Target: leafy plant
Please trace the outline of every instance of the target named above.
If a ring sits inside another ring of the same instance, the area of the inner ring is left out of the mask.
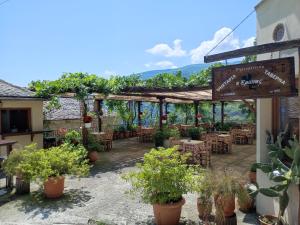
[[[283,223],[283,217],[287,207],[289,203],[289,198],[288,189],[292,183],[299,184],[300,178],[300,147],[299,143],[296,139],[288,141],[289,145],[285,147],[282,144],[283,138],[285,134],[284,131],[277,136],[277,140],[275,142],[273,137],[270,138],[268,146],[269,151],[270,163],[255,163],[252,167],[259,169],[263,172],[268,175],[270,181],[275,182],[275,184],[268,188],[259,188],[253,195],[260,193],[266,196],[271,197],[275,197],[279,198],[279,208],[278,217],[281,223]],[[287,166],[281,161],[285,156],[289,157],[292,161],[291,167]]]
[[[165,138],[165,134],[164,131],[159,130],[154,134],[154,138],[155,146],[158,147],[162,147],[164,143]]]
[[[86,149],[87,147],[87,151],[92,152],[90,151],[95,151],[99,152],[104,151],[104,148],[102,144],[101,146],[101,143],[97,140],[95,136],[89,134],[88,137],[88,143]]]
[[[148,153],[144,155],[144,162],[141,164],[136,164],[139,170],[129,173],[123,177],[126,181],[131,183],[132,188],[129,192],[132,194],[139,194],[144,202],[153,204],[157,203],[162,204],[177,202],[182,198],[182,195],[192,190],[191,181],[192,183],[194,170],[186,164],[187,156],[181,154],[174,148],[169,148],[167,149],[161,148],[159,149],[153,149]]]
[[[35,145],[31,145],[25,148],[25,153],[21,153],[21,160],[15,160],[17,152],[7,158],[4,166],[7,173],[12,175],[16,173],[20,173],[23,179],[27,181],[38,181],[45,182],[49,177],[53,177],[65,175],[83,176],[88,174],[90,168],[86,159],[87,153],[85,149],[81,144],[76,146],[68,144],[64,144],[57,147],[53,147],[49,149],[37,149]],[[15,161],[19,162],[17,164],[13,165]]]
[[[188,133],[189,137],[193,140],[199,140],[200,138],[201,133],[203,130],[203,128],[198,127],[194,127],[189,129],[188,128]]]
[[[214,190],[215,183],[214,180],[214,176],[212,172],[211,171],[202,169],[195,177],[193,185],[193,191],[197,193],[199,198],[202,200],[200,201],[204,203],[207,202],[211,202],[212,195]]]
[[[74,144],[76,145],[82,142],[82,137],[81,133],[77,132],[79,131],[73,130],[71,130],[67,132],[64,137],[64,142],[70,144]]]

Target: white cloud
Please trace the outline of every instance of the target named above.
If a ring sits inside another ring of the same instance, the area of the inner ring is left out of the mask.
[[[187,52],[184,50],[182,48],[181,44],[182,40],[178,39],[177,39],[173,41],[173,47],[171,47],[167,44],[165,43],[161,43],[156,45],[152,48],[146,50],[146,52],[155,55],[161,55],[167,57],[179,57],[186,56]]]
[[[175,69],[178,68],[173,62],[165,60],[166,61],[160,61],[153,63],[147,63],[143,65],[148,68],[152,67],[167,68]]]
[[[243,41],[243,48],[249,47],[253,46],[256,39],[256,37],[252,37],[248,38],[248,39]]]
[[[192,63],[198,63],[203,62],[203,57],[214,47],[227,35],[231,32],[232,32],[232,29],[225,27],[224,27],[219,30],[215,32],[214,36],[211,40],[203,41],[197,48],[193,49],[190,51],[191,59]],[[240,47],[240,42],[238,38],[234,37],[234,36],[233,32],[212,52],[215,53],[225,51],[227,51],[237,49]]]
[[[103,74],[105,77],[113,76],[117,75],[117,72],[110,70],[105,70]]]

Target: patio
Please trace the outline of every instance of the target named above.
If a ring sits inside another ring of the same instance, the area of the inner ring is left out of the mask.
[[[78,179],[70,178],[66,180],[66,188],[64,197],[59,200],[48,200],[42,199],[36,187],[32,187],[35,191],[29,196],[20,197],[12,201],[0,206],[0,211],[1,225],[16,224],[20,225],[25,224],[37,224],[41,225],[54,224],[98,224],[91,221],[102,221],[106,224],[149,224],[153,224],[153,214],[151,205],[141,203],[138,199],[133,199],[124,193],[129,187],[121,178],[122,174],[135,169],[134,164],[142,159],[143,155],[154,146],[150,143],[138,143],[135,137],[130,139],[114,141],[112,151],[100,153],[100,160],[93,166],[90,177]],[[234,145],[231,154],[213,154],[212,159],[212,168],[218,170],[229,168],[246,175],[251,163],[255,162],[255,145]],[[196,199],[196,195],[190,194],[186,196],[186,203],[183,208],[182,215],[181,224],[201,224],[197,216]],[[244,214],[237,210],[238,224],[244,225],[253,224],[257,224],[256,219],[256,214]]]

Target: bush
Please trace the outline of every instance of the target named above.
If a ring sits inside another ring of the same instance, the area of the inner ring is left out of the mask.
[[[156,131],[156,132],[154,136],[155,147],[162,147],[165,139],[165,133],[163,131],[160,130]]]
[[[89,152],[91,151],[95,151],[99,152],[104,151],[104,149],[103,145],[100,144],[98,140],[97,140],[95,136],[91,135],[88,135],[88,140],[87,145],[86,147]]]
[[[177,202],[182,199],[182,195],[192,190],[192,183],[194,170],[186,164],[186,161],[188,156],[180,154],[175,148],[169,148],[167,149],[162,148],[158,149],[153,149],[148,153],[144,155],[144,162],[141,164],[137,164],[139,171],[130,173],[122,177],[131,184],[132,188],[129,192],[133,194],[136,193],[140,194],[144,202],[153,204],[157,203],[162,204]]]
[[[199,140],[200,138],[201,133],[203,130],[204,129],[200,128],[195,127],[193,128],[188,129],[188,133],[189,137],[193,140]]]
[[[65,175],[83,176],[88,174],[90,166],[88,165],[88,161],[86,160],[87,152],[82,145],[76,145],[64,144],[57,147],[53,147],[49,149],[37,149],[35,145],[31,145],[27,147],[19,153],[14,151],[8,158],[5,163],[5,171],[9,174],[14,175],[20,173],[25,181],[38,181],[45,182],[49,177],[53,177]]]
[[[180,131],[176,128],[172,129],[166,129],[165,134],[165,139],[169,139],[171,137],[178,139],[180,136]]]
[[[80,132],[79,134],[79,132],[75,130],[70,130],[72,131],[68,131],[65,135],[64,138],[64,142],[66,143],[73,144],[78,145],[76,144],[82,143],[82,136]]]

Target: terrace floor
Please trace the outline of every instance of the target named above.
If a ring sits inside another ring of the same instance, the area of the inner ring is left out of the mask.
[[[32,225],[73,224],[79,225],[96,224],[92,221],[102,221],[107,225],[113,224],[120,225],[153,225],[153,217],[152,206],[141,203],[138,199],[134,199],[123,193],[130,187],[121,178],[122,174],[135,169],[134,164],[141,160],[144,154],[152,148],[154,144],[144,144],[138,143],[136,139],[131,139],[114,141],[113,146],[113,150],[109,152],[100,153],[100,160],[95,164],[89,177],[79,179],[67,178],[65,185],[66,187],[64,197],[59,200],[45,200],[35,184],[32,185],[32,191],[31,195],[18,197],[11,201],[1,205],[1,198],[0,201],[0,225]],[[250,166],[255,160],[255,145],[248,145],[238,146],[234,145],[232,154],[224,155],[213,155],[212,160],[212,168],[215,170],[221,170],[226,168],[230,168],[234,171],[238,171],[244,175],[246,174]],[[197,216],[196,201],[196,195],[192,194],[185,195],[186,203],[183,208],[182,215],[181,224],[188,224],[192,225],[201,224]],[[236,210],[239,225],[248,225],[257,224],[255,213],[251,214],[244,214]]]

